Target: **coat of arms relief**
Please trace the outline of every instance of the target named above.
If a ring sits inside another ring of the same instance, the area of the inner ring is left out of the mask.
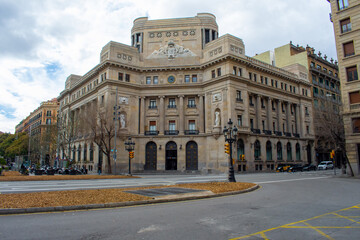
[[[171,40],[164,46],[160,47],[160,49],[159,50],[155,50],[148,58],[164,58],[173,59],[177,57],[186,57],[197,56],[192,51],[177,44],[172,40]]]

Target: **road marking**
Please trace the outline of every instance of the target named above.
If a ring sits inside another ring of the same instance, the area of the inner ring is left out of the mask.
[[[326,234],[320,230],[318,229],[359,229],[360,227],[360,226],[313,226],[307,222],[316,219],[322,218],[326,216],[327,217],[335,216],[339,218],[344,218],[352,222],[353,223],[354,222],[360,224],[360,222],[358,222],[348,217],[338,214],[339,212],[343,212],[351,210],[356,209],[356,210],[360,208],[360,204],[354,206],[335,211],[316,216],[308,219],[302,220],[295,222],[272,228],[250,234],[240,237],[229,239],[230,240],[235,240],[244,239],[255,236],[259,236],[263,239],[268,239],[265,233],[268,233],[274,230],[281,229],[285,230],[288,229],[312,229],[324,237],[328,239],[333,239],[332,237]],[[305,226],[292,226],[300,223],[307,225]]]
[[[307,178],[293,179],[279,180],[269,181],[259,182],[255,182],[253,183],[260,184],[270,183],[285,182],[295,181],[306,180],[311,180],[318,179],[327,178],[331,178],[327,176],[325,177],[319,177]]]

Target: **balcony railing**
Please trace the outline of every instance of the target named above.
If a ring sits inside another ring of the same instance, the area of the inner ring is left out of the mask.
[[[186,135],[198,135],[199,134],[199,130],[185,130],[184,133]]]
[[[291,137],[292,136],[290,132],[284,132],[284,135],[287,137]]]
[[[261,133],[260,129],[251,128],[251,132],[257,134],[261,134]]]
[[[169,110],[170,109],[172,109],[176,108],[176,105],[168,105]]]
[[[236,101],[239,102],[243,102],[243,99],[239,98],[236,98]]]
[[[196,108],[196,104],[188,104],[187,107],[190,108]]]
[[[277,136],[282,136],[282,132],[278,131],[274,131],[274,134]]]
[[[268,130],[263,130],[263,134],[264,133],[267,135],[272,135],[272,131]]]
[[[151,130],[153,131],[145,131],[145,135],[158,135],[159,133],[159,131]]]
[[[155,106],[153,105],[151,105],[150,104],[149,109],[157,109],[157,108],[156,104]]]
[[[300,135],[297,133],[293,133],[293,136],[297,138],[300,138]]]
[[[179,131],[177,130],[165,130],[164,133],[166,135],[178,135],[179,133]]]

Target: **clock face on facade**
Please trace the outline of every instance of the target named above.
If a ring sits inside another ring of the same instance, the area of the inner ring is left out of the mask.
[[[168,83],[174,83],[175,81],[175,77],[173,76],[169,76],[168,79]]]

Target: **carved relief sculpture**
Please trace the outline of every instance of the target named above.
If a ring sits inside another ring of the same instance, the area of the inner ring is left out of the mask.
[[[170,40],[167,44],[166,46],[162,46],[159,50],[155,50],[148,58],[164,58],[173,59],[176,57],[183,57],[196,56],[192,51],[174,43],[173,40]]]

